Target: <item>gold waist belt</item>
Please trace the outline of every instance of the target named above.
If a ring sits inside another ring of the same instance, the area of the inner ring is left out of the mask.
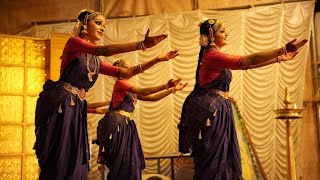
[[[81,99],[79,100],[84,100],[86,92],[85,93],[85,89],[82,88],[80,91],[77,87],[75,87],[68,83],[64,82],[63,83],[63,87],[68,91],[74,94],[75,95],[79,95],[77,96]]]
[[[116,110],[115,112],[121,115],[125,116],[131,120],[133,117],[133,113],[132,112],[128,112],[123,110]]]
[[[213,89],[212,91],[217,94],[218,94],[224,98],[227,99],[229,98],[229,94],[228,96],[229,92],[225,92],[217,89]]]

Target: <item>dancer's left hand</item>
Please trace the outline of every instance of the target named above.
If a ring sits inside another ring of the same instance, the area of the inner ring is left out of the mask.
[[[189,83],[182,84],[184,83],[180,83],[174,87],[175,92],[176,91],[179,91],[185,88],[188,84]]]
[[[284,53],[281,57],[281,61],[287,61],[293,59],[298,53],[298,51],[293,51],[295,52],[289,52],[285,55]]]
[[[181,81],[181,79],[170,79],[167,84],[168,84],[168,88],[174,87],[180,83]]]
[[[176,57],[179,55],[178,52],[178,50],[172,50],[174,51],[169,51],[166,55],[160,56],[157,57],[157,61],[160,62],[167,61]]]
[[[166,38],[167,38],[167,35],[150,36],[149,35],[150,29],[148,29],[145,35],[145,38],[143,42],[145,47],[148,48],[150,48],[156,45],[160,42]]]

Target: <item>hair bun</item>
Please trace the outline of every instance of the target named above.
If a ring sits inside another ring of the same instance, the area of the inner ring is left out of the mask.
[[[94,10],[90,9],[83,9],[85,10],[81,10],[79,13],[78,18],[77,18],[80,22],[84,20],[85,16],[90,14],[94,12]]]

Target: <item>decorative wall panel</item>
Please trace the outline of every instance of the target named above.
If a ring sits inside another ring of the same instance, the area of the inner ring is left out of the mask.
[[[34,124],[34,117],[36,101],[44,83],[46,78],[46,67],[49,56],[48,48],[49,44],[48,40],[42,39],[3,35],[0,35],[0,179],[12,180],[25,179],[29,180],[38,179],[39,173],[39,169],[37,159],[33,147],[35,141]]]

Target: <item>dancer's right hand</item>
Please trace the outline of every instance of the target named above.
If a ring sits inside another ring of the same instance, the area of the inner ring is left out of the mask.
[[[179,55],[178,52],[178,50],[175,50],[168,52],[166,55],[160,56],[157,57],[157,61],[160,62],[167,61],[174,58]]]
[[[308,40],[306,39],[304,39],[299,42],[294,44],[294,42],[298,39],[294,39],[285,45],[287,52],[294,52],[301,48],[302,46],[308,42]]]
[[[182,84],[184,83],[180,83],[174,87],[175,92],[176,91],[179,91],[185,88],[188,84],[189,83]]]

